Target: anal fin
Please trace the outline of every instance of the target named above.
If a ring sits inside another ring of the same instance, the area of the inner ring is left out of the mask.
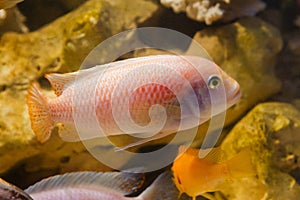
[[[67,142],[76,142],[81,141],[77,131],[75,125],[71,124],[59,124],[58,127],[58,133],[59,135],[62,139],[63,140]]]

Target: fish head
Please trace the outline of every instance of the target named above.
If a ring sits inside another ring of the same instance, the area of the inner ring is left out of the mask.
[[[185,193],[191,196],[195,197],[199,193],[199,189],[203,186],[199,184],[199,179],[198,174],[198,170],[202,171],[206,171],[207,169],[206,165],[201,165],[201,160],[197,160],[195,156],[189,153],[188,154],[186,150],[182,150],[186,152],[181,152],[182,147],[179,148],[179,153],[175,160],[171,169],[172,169],[173,175],[173,180],[177,188],[180,192],[181,193]]]
[[[238,82],[234,79],[231,77],[225,72],[219,68],[221,76],[222,76],[222,80],[224,85],[224,88],[226,96],[226,107],[227,109],[237,103],[239,99],[240,99],[242,95],[240,90],[240,86]]]
[[[186,175],[185,173],[187,173],[186,166],[183,166],[181,161],[182,161],[182,157],[181,159],[180,158],[177,157],[173,164],[172,168],[173,176],[173,181],[175,184],[180,193],[182,193],[186,192],[185,184],[184,183]]]
[[[189,86],[184,86],[182,90],[180,103],[182,124],[182,129],[187,129],[201,124],[209,119],[215,115],[223,112],[238,101],[241,96],[239,83],[231,77],[213,62],[203,58],[197,57],[188,57],[187,60],[191,63],[191,67],[186,70],[185,75],[189,81]]]

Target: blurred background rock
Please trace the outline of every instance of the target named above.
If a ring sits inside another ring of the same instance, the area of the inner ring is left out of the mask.
[[[42,76],[47,73],[76,71],[88,53],[100,42],[120,32],[138,27],[153,26],[169,28],[186,34],[201,44],[208,52],[215,62],[240,83],[243,95],[241,100],[227,112],[226,123],[221,139],[217,142],[227,153],[229,157],[244,147],[250,146],[253,154],[253,159],[258,171],[258,176],[253,179],[245,179],[228,183],[228,189],[212,194],[218,199],[234,200],[239,199],[299,199],[300,168],[298,163],[299,149],[297,142],[300,137],[299,122],[300,90],[300,4],[298,0],[160,0],[25,0],[14,7],[0,11],[0,176],[23,188],[45,177],[64,172],[85,170],[106,171],[113,170],[99,162],[89,154],[81,143],[65,143],[54,133],[49,142],[42,145],[37,142],[31,129],[25,100],[28,86],[31,81],[39,81],[47,94],[52,95],[49,85]],[[165,53],[161,51],[147,49],[128,53],[124,58]],[[208,123],[199,127],[193,146],[200,148]],[[113,142],[119,145],[124,145],[136,140],[128,136],[112,137]],[[149,146],[165,144],[173,136],[145,144],[142,148]],[[140,151],[140,147],[136,147],[132,151]],[[192,47],[186,46],[185,52]]]

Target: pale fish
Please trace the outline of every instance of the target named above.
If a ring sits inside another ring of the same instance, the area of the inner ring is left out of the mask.
[[[248,177],[253,177],[256,175],[256,171],[252,162],[251,157],[251,150],[248,148],[243,149],[243,150],[232,158],[224,161],[224,152],[219,148],[215,148],[202,150],[190,148],[186,148],[184,145],[179,148],[179,155],[175,160],[172,167],[173,174],[175,183],[180,192],[181,193],[185,193],[192,197],[195,200],[198,195],[207,196],[206,192],[213,192],[221,190],[228,184],[230,180]],[[209,152],[205,157],[201,158],[199,156],[201,152]]]
[[[1,179],[0,180],[0,199],[3,200],[32,200],[32,198],[27,194],[23,191],[15,186]]]
[[[14,6],[18,3],[24,1],[22,0],[0,0],[0,9],[5,9],[10,8]]]
[[[144,178],[137,174],[126,173],[122,172],[108,172],[104,173],[96,172],[75,172],[63,175],[59,175],[45,179],[39,182],[25,190],[34,200],[101,200],[174,200],[178,198],[178,191],[172,180],[172,176],[170,172],[165,172],[158,177],[154,182],[137,197],[125,197],[140,189],[144,182]]]
[[[195,127],[211,118],[211,109],[210,94],[214,93],[214,98],[221,99],[220,86],[223,82],[226,97],[225,108],[221,106],[213,115],[220,113],[237,102],[241,96],[238,83],[211,61],[200,57],[192,56],[156,55],[123,60],[67,74],[50,74],[46,75],[54,90],[57,97],[52,99],[48,98],[42,94],[37,84],[33,83],[28,90],[27,103],[31,122],[31,126],[39,141],[44,142],[49,139],[52,130],[56,124],[60,123],[58,132],[61,138],[66,141],[77,141],[113,135],[129,134],[133,136],[145,138],[131,146],[141,144],[177,132],[181,123],[180,130],[186,130]],[[150,108],[155,105],[160,105],[166,108],[164,112],[159,109],[153,109],[149,112]],[[167,116],[165,121],[161,118],[164,114]],[[99,135],[98,122],[102,130]],[[94,116],[98,119],[95,123]],[[80,138],[77,133],[80,132]]]

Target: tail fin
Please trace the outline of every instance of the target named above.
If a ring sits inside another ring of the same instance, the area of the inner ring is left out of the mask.
[[[35,134],[39,142],[43,143],[48,140],[51,134],[51,132],[54,127],[55,123],[51,118],[49,114],[49,111],[47,99],[41,92],[39,87],[36,83],[32,83],[28,90],[27,98],[27,102],[28,110],[31,122],[31,127]]]
[[[230,160],[226,161],[228,165],[229,172],[229,176],[233,178],[238,178],[251,177],[256,175],[256,171],[252,162],[251,157],[251,152],[250,148],[246,148],[242,150],[242,151],[232,158]]]
[[[179,192],[176,187],[172,179],[172,175],[170,171],[167,171],[162,174],[153,182],[151,186],[146,189],[140,196],[135,199],[138,200],[173,200],[178,199],[179,195]]]

